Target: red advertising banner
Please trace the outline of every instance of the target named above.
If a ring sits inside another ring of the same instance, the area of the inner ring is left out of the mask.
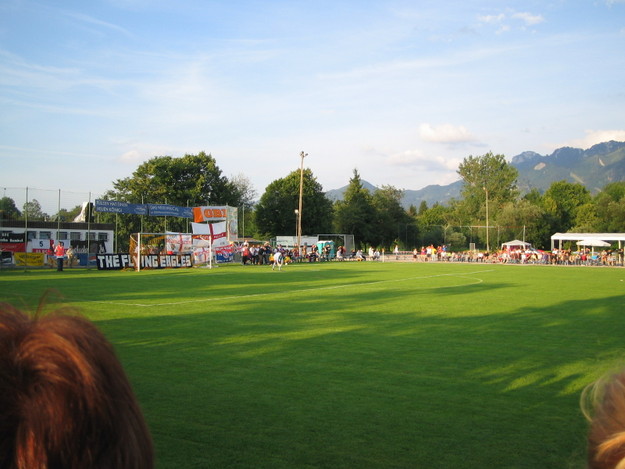
[[[214,221],[223,220],[227,219],[228,207],[226,206],[203,206],[199,207],[193,207],[194,221],[196,223],[200,223],[208,221]]]
[[[0,243],[0,250],[4,251],[13,252],[25,252],[26,250],[26,243]]]

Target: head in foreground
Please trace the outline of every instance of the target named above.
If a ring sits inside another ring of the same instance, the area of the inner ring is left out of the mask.
[[[603,378],[585,389],[582,395],[582,411],[591,424],[588,437],[588,467],[592,469],[605,469],[610,468],[625,469],[625,371]]]
[[[100,331],[86,319],[60,310],[46,315],[28,315],[7,304],[0,303],[0,467],[13,469],[98,468],[140,469],[153,467],[153,446],[149,431],[127,377],[111,345]]]

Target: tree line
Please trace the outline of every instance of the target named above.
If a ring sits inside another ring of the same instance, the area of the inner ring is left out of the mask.
[[[611,182],[594,195],[582,184],[563,181],[555,182],[543,193],[535,189],[522,195],[517,188],[518,171],[502,155],[490,153],[479,156],[467,156],[459,166],[457,172],[464,184],[460,197],[445,204],[411,206],[406,209],[401,205],[403,191],[390,185],[383,186],[372,193],[365,188],[356,168],[353,172],[342,200],[331,202],[310,169],[303,170],[303,194],[302,233],[307,236],[322,233],[353,234],[357,246],[390,249],[397,244],[403,250],[443,244],[454,250],[466,249],[471,242],[481,249],[489,247],[493,250],[502,242],[520,238],[539,248],[549,248],[551,235],[557,232],[625,232],[625,181]],[[239,235],[261,240],[296,234],[300,183],[300,169],[295,170],[268,185],[259,199],[248,178],[243,174],[226,178],[211,155],[201,152],[196,155],[187,154],[182,157],[157,156],[141,164],[130,177],[117,180],[103,198],[133,203],[161,203],[181,206],[226,205],[239,207]],[[133,232],[189,232],[189,220],[171,217],[141,217],[137,215],[123,215],[123,221],[109,213],[89,212],[93,222],[116,223],[120,250]],[[51,215],[43,214],[37,200],[28,201],[20,212],[12,199],[5,197],[0,200],[0,214],[4,220],[21,218],[71,221],[81,210],[80,206]]]

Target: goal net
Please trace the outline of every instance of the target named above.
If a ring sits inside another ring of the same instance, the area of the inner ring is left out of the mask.
[[[135,233],[130,236],[129,249],[129,253],[132,257],[135,270],[173,268],[192,267],[193,247],[192,235],[187,233]]]

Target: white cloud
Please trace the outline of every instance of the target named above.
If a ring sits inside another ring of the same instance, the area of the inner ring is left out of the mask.
[[[497,26],[499,26],[496,32],[497,34],[509,31],[513,28],[508,23],[519,19],[523,24],[522,29],[528,26],[533,26],[545,21],[545,18],[539,14],[534,14],[527,12],[509,12],[508,14],[502,13],[495,15],[486,15],[478,16],[478,21],[482,24]]]
[[[573,140],[565,144],[559,145],[560,146],[571,146],[586,149],[591,147],[596,144],[606,142],[613,140],[622,142],[625,141],[625,130],[586,130],[586,135],[582,138]]]
[[[502,14],[494,15],[488,15],[478,16],[478,20],[483,23],[492,24],[494,24],[502,22],[505,18],[505,14],[501,13]]]
[[[121,155],[119,159],[123,162],[126,163],[135,163],[139,161],[141,161],[146,157],[137,150],[130,150]]]
[[[423,171],[439,173],[447,173],[456,170],[461,161],[456,158],[451,158],[440,156],[435,156],[427,155],[418,150],[407,150],[395,153],[388,156],[386,162],[390,165],[394,166],[409,167]]]
[[[415,164],[424,159],[424,156],[417,150],[407,150],[405,151],[399,152],[388,156],[387,161],[390,164],[394,166],[407,166]]]
[[[519,19],[525,22],[526,25],[529,26],[535,25],[541,23],[545,21],[544,17],[541,15],[536,15],[526,12],[520,12],[512,14],[512,18]]]
[[[428,142],[454,144],[475,142],[476,138],[463,126],[455,126],[451,124],[443,124],[438,126],[434,126],[428,123],[422,123],[419,128],[419,135],[421,139]]]
[[[88,15],[82,14],[81,13],[67,12],[66,15],[71,18],[75,20],[85,24],[94,25],[99,28],[102,28],[110,30],[121,33],[128,37],[132,36],[130,32],[122,27],[118,26],[118,25],[103,21]]]
[[[161,145],[156,145],[141,143],[135,143],[119,141],[114,143],[122,147],[130,148],[121,154],[118,158],[119,161],[125,164],[132,165],[138,165],[156,156],[166,156],[164,155],[175,156],[181,153],[172,150],[171,148]]]
[[[510,26],[508,25],[503,24],[496,32],[496,34],[499,34],[507,32],[511,30]]]

